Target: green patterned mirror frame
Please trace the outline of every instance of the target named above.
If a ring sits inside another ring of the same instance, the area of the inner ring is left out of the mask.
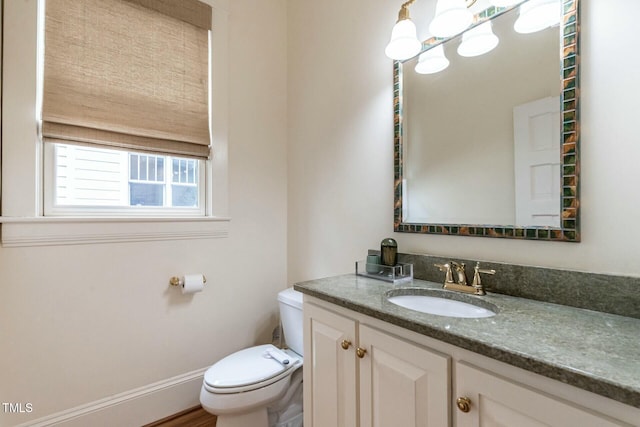
[[[403,222],[403,143],[402,90],[402,63],[394,60],[394,231],[414,233],[540,240],[551,241],[580,242],[579,207],[579,144],[580,140],[579,123],[579,0],[562,0],[562,17],[560,31],[561,91],[561,109],[560,113],[561,139],[561,223],[561,227],[535,226],[524,227],[507,225],[424,223]],[[478,15],[478,23],[494,18],[513,8],[496,8]],[[423,43],[425,50],[444,41],[430,38]]]

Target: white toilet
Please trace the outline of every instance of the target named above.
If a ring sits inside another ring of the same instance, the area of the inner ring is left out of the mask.
[[[290,288],[278,293],[281,320],[288,349],[282,350],[270,344],[257,346],[238,351],[217,362],[206,371],[200,395],[201,406],[207,411],[218,416],[216,427],[293,427],[302,426],[302,372],[303,356],[303,333],[302,294]]]

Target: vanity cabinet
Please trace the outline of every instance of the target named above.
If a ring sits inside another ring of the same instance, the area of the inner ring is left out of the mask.
[[[359,361],[359,400],[360,427],[384,426],[411,426],[439,427],[449,425],[449,393],[450,358],[446,356],[365,325],[359,324],[359,348],[366,351]],[[356,352],[357,357],[363,354]]]
[[[333,426],[339,427],[410,426],[440,427],[449,425],[449,377],[450,365],[448,357],[358,322],[354,319],[305,303],[304,309],[305,325],[305,361],[304,380],[305,416],[304,423],[306,427],[318,427]]]
[[[605,427],[624,426],[629,425],[609,420],[603,415],[592,413],[586,409],[561,400],[551,395],[543,393],[463,362],[457,362],[456,367],[456,404],[461,406],[455,410],[456,427],[505,426],[532,427],[546,426],[551,427],[565,427],[569,426],[592,427]],[[468,398],[469,405],[465,407],[465,401],[459,398]]]
[[[523,427],[558,426],[603,427],[640,425],[633,421],[639,413],[636,409],[508,365],[358,313],[314,299],[310,303],[305,296],[304,311],[304,427],[414,427],[445,427],[514,426]]]
[[[355,409],[357,405],[356,389],[357,373],[356,366],[357,362],[353,346],[356,341],[356,321],[314,306],[304,303],[304,367],[303,371],[304,423],[306,427],[320,427],[324,426],[357,427],[357,413]]]

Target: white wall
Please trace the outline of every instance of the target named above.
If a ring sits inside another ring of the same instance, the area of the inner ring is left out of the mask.
[[[393,221],[392,168],[392,83],[391,64],[382,53],[399,6],[391,1],[290,0],[288,4],[288,66],[289,88],[288,113],[289,175],[288,179],[289,217],[288,226],[289,282],[354,271],[354,260],[363,258],[367,248],[375,247],[383,237],[391,234]]]
[[[639,276],[640,230],[633,222],[640,217],[640,200],[638,193],[640,148],[635,124],[640,108],[637,99],[640,56],[634,53],[638,41],[631,31],[640,12],[640,3],[621,0],[608,1],[582,0],[582,91],[582,139],[581,206],[582,242],[577,244],[484,238],[393,233],[392,64],[383,53],[401,2],[380,0],[329,1],[291,0],[289,4],[289,191],[289,282],[353,271],[353,261],[363,258],[367,248],[376,248],[384,237],[395,237],[402,252],[422,253]],[[428,21],[412,11],[412,17],[419,27],[425,27]]]
[[[403,252],[428,253],[593,271],[639,275],[640,229],[631,225],[640,214],[636,185],[640,180],[634,120],[640,113],[636,98],[640,57],[633,54],[637,41],[628,33],[640,11],[640,4],[624,1],[583,0],[582,113],[582,243],[573,244],[393,233],[392,69],[383,51],[401,2],[384,0],[322,1],[302,0],[234,0],[230,2],[229,209],[232,219],[229,239],[27,248],[0,248],[0,400],[33,403],[33,419],[200,368],[241,347],[268,340],[276,315],[275,293],[289,282],[353,271],[353,262],[389,235],[397,239]],[[199,270],[210,278],[207,290],[189,299],[166,287],[169,276]],[[1,425],[13,425],[30,417],[0,415]]]
[[[224,239],[0,249],[0,401],[5,402],[32,402],[33,412],[24,416],[3,414],[0,407],[0,425],[12,425],[70,408],[208,366],[230,352],[257,343],[270,342],[277,315],[276,293],[286,286],[286,234],[287,230],[286,159],[286,3],[282,0],[234,0],[229,2],[229,191],[230,237]],[[209,278],[205,292],[184,298],[178,290],[167,288],[171,275],[202,271]]]

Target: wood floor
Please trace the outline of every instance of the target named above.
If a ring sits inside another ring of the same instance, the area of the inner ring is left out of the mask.
[[[143,427],[215,427],[216,423],[216,416],[208,413],[200,407],[196,407],[171,416],[147,425]]]

